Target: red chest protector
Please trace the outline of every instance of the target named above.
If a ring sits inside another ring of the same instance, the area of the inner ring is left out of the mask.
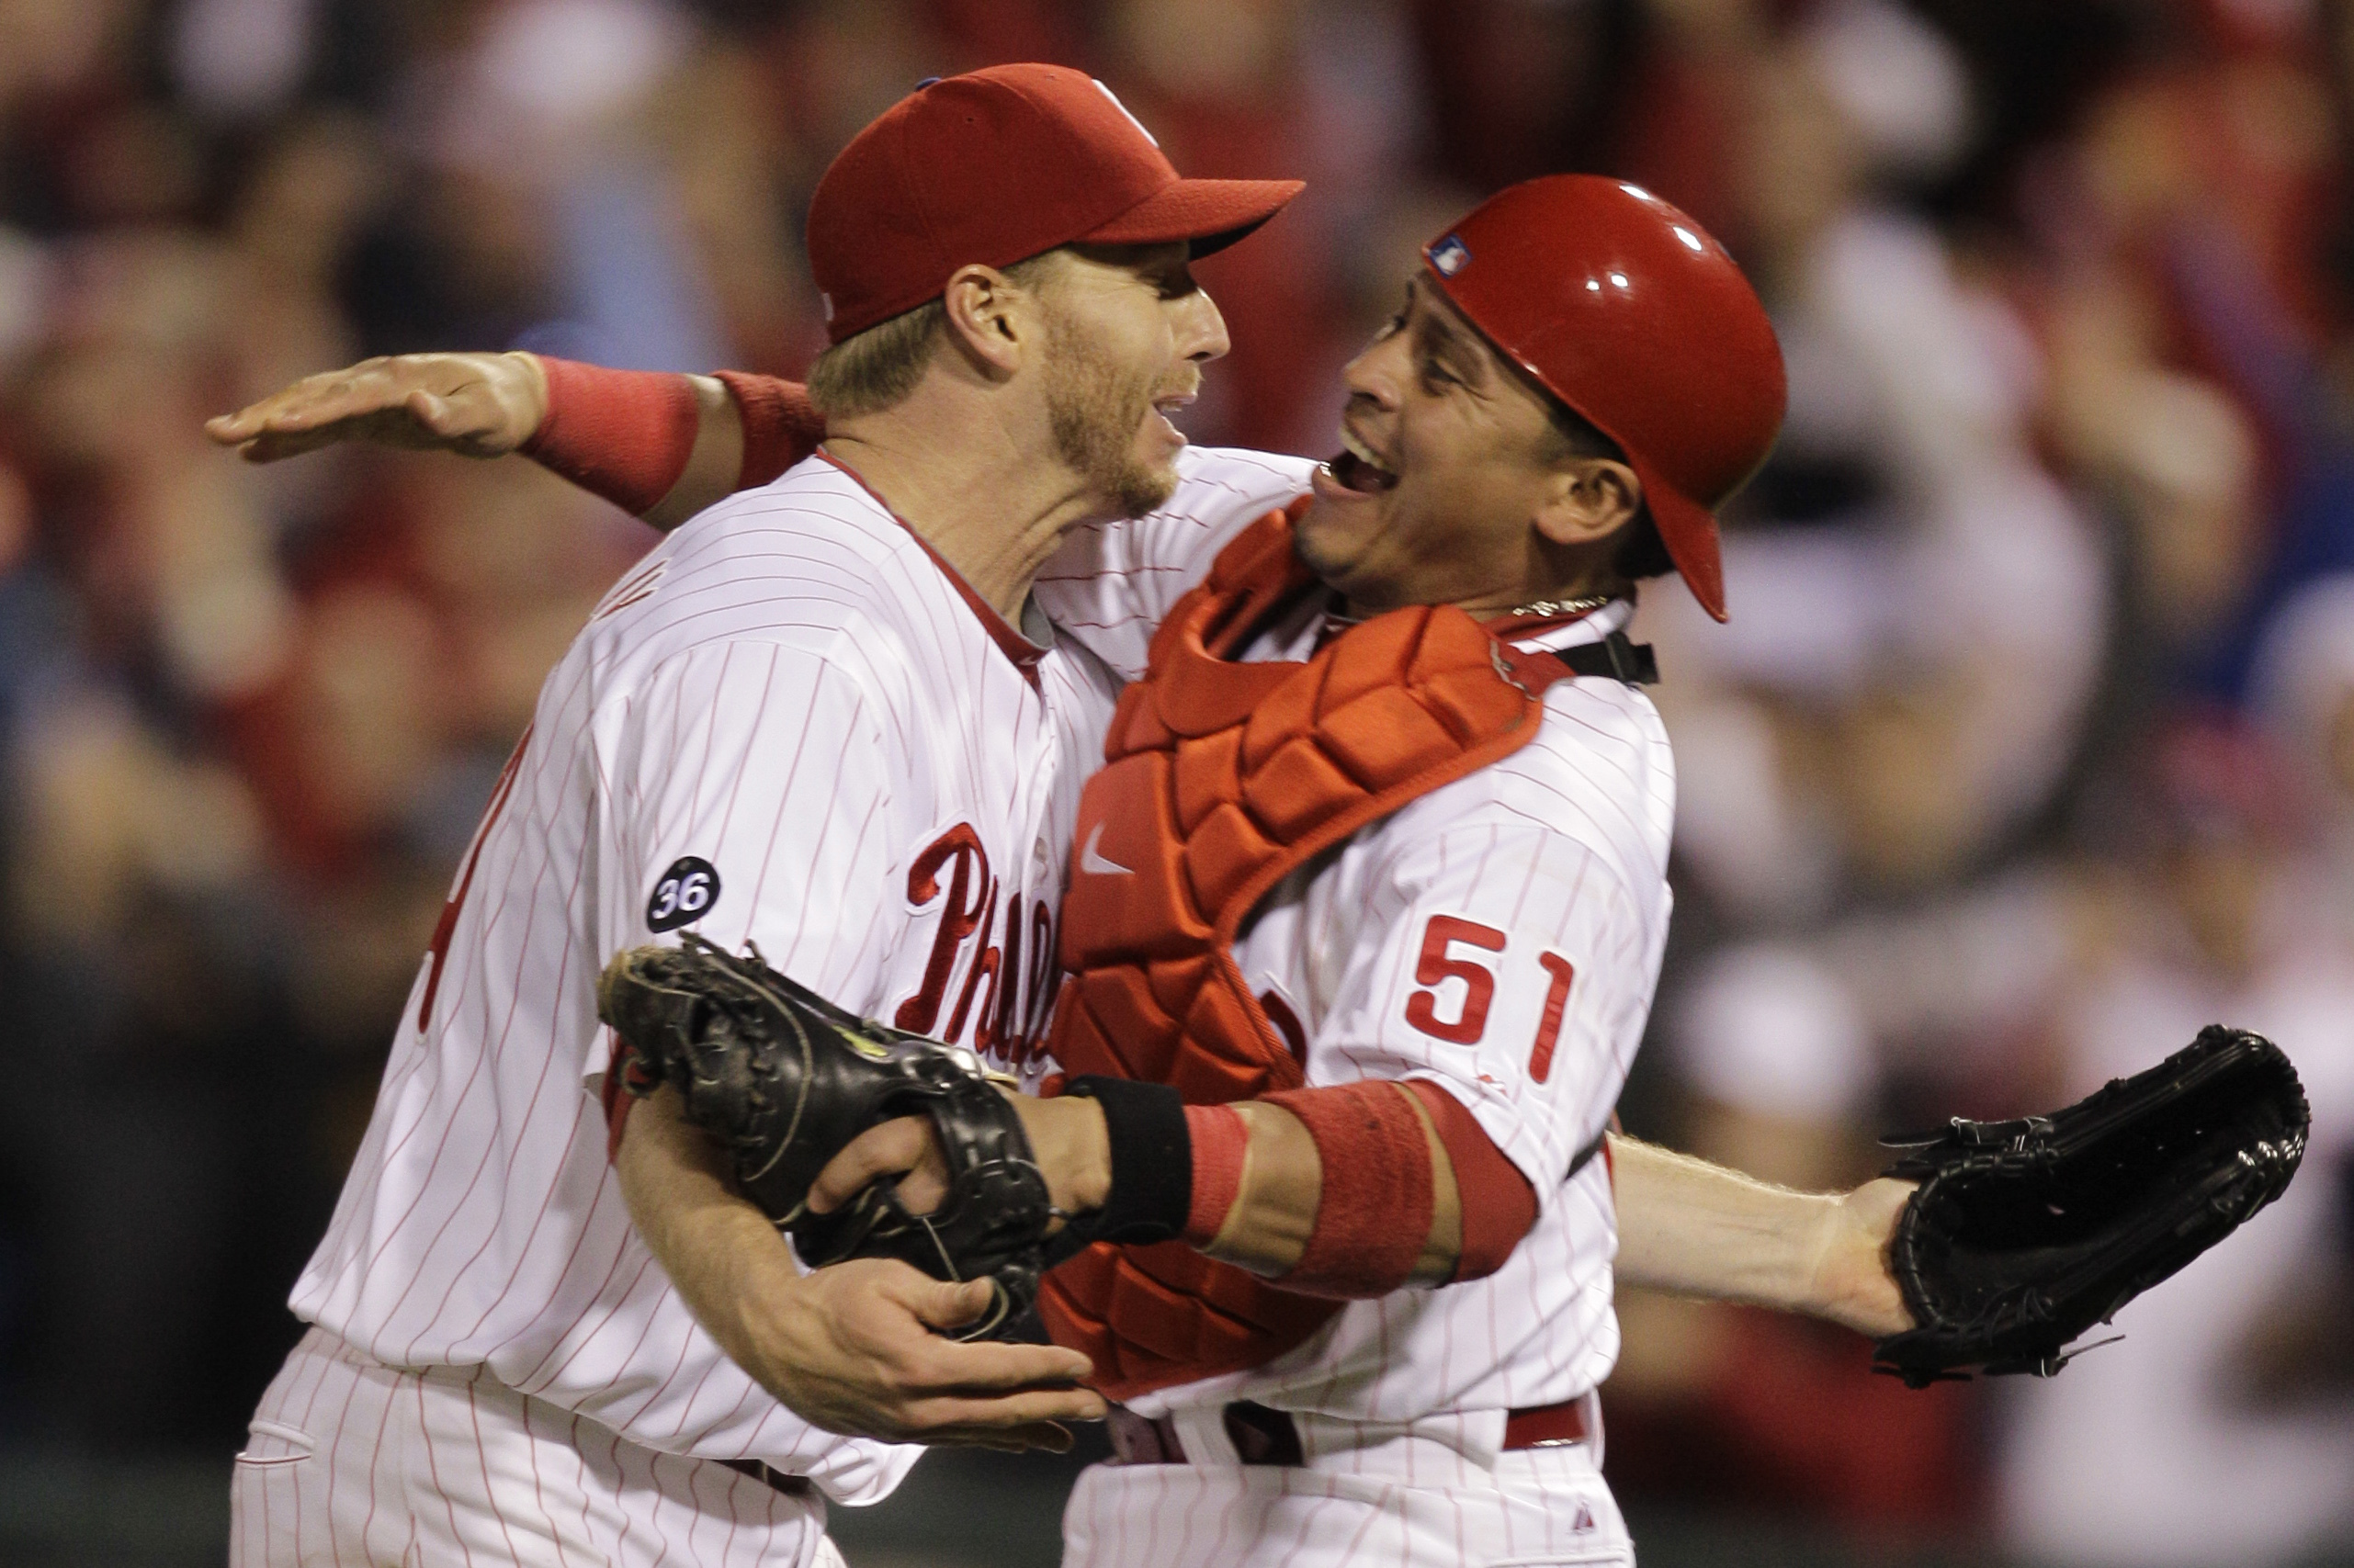
[[[1291,549],[1296,507],[1258,522],[1221,552],[1207,581],[1179,602],[1152,641],[1147,675],[1123,693],[1106,740],[1107,766],[1085,785],[1077,823],[1081,850],[1060,919],[1060,959],[1070,976],[1059,998],[1049,1047],[1063,1070],[1167,1083],[1194,1103],[1221,1103],[1301,1086],[1304,1065],[1248,987],[1230,953],[1241,924],[1259,900],[1293,871],[1367,824],[1519,749],[1538,733],[1543,687],[1569,672],[1556,658],[1516,652],[1454,607],[1398,609],[1351,627],[1305,662],[1229,662],[1269,615],[1315,583]],[[1260,1365],[1307,1340],[1341,1303],[1292,1292],[1175,1242],[1149,1247],[1094,1246],[1049,1274],[1038,1307],[1056,1341],[1090,1354],[1099,1389],[1113,1399]]]

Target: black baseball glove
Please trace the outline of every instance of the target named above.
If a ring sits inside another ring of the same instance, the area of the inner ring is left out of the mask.
[[[683,1092],[687,1118],[727,1149],[741,1192],[791,1236],[802,1261],[816,1268],[854,1257],[896,1257],[944,1280],[988,1278],[996,1286],[991,1309],[956,1338],[1003,1337],[1034,1303],[1054,1210],[1016,1110],[969,1051],[854,1017],[769,968],[753,947],[741,959],[688,932],[680,947],[643,946],[616,955],[598,981],[599,1014],[623,1042],[614,1067],[628,1091],[642,1098],[668,1081]],[[892,1181],[875,1181],[840,1210],[818,1216],[805,1207],[810,1185],[834,1155],[876,1123],[910,1113],[929,1116],[948,1169],[948,1195],[934,1213],[915,1216],[901,1207]]]
[[[2071,1357],[2070,1342],[2213,1246],[2286,1190],[2304,1150],[2310,1112],[2287,1056],[2260,1035],[2214,1025],[2167,1060],[2050,1115],[1991,1123],[1956,1119],[1940,1134],[1885,1140],[1907,1152],[1885,1174],[1921,1182],[1899,1218],[1890,1249],[1892,1269],[1918,1327],[1875,1342],[1875,1365],[1916,1386],[1967,1372],[2053,1374]]]

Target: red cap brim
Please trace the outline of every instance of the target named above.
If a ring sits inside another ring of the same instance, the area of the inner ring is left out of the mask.
[[[1205,255],[1239,241],[1264,223],[1304,189],[1304,182],[1289,180],[1179,179],[1089,233],[1078,237],[1077,243],[1113,244],[1146,244],[1191,241],[1193,255]]]

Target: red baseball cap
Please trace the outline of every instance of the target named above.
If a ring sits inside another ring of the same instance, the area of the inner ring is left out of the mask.
[[[808,251],[833,344],[939,296],[956,269],[974,264],[1002,267],[1068,243],[1139,244],[1187,241],[1197,257],[1232,243],[1268,220],[1304,187],[1300,181],[1186,179],[1180,176],[1151,136],[1103,85],[1076,69],[1019,62],[928,82],[865,128],[831,164],[814,192],[807,231]]]

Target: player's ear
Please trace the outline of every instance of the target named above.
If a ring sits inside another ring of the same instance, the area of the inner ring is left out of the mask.
[[[1595,543],[1624,528],[1639,514],[1642,502],[1641,481],[1628,465],[1612,458],[1579,456],[1557,462],[1546,478],[1532,524],[1550,542],[1569,547]]]
[[[1013,374],[1033,334],[1029,295],[999,269],[975,264],[959,268],[949,279],[942,298],[948,337],[978,372],[994,378]]]

